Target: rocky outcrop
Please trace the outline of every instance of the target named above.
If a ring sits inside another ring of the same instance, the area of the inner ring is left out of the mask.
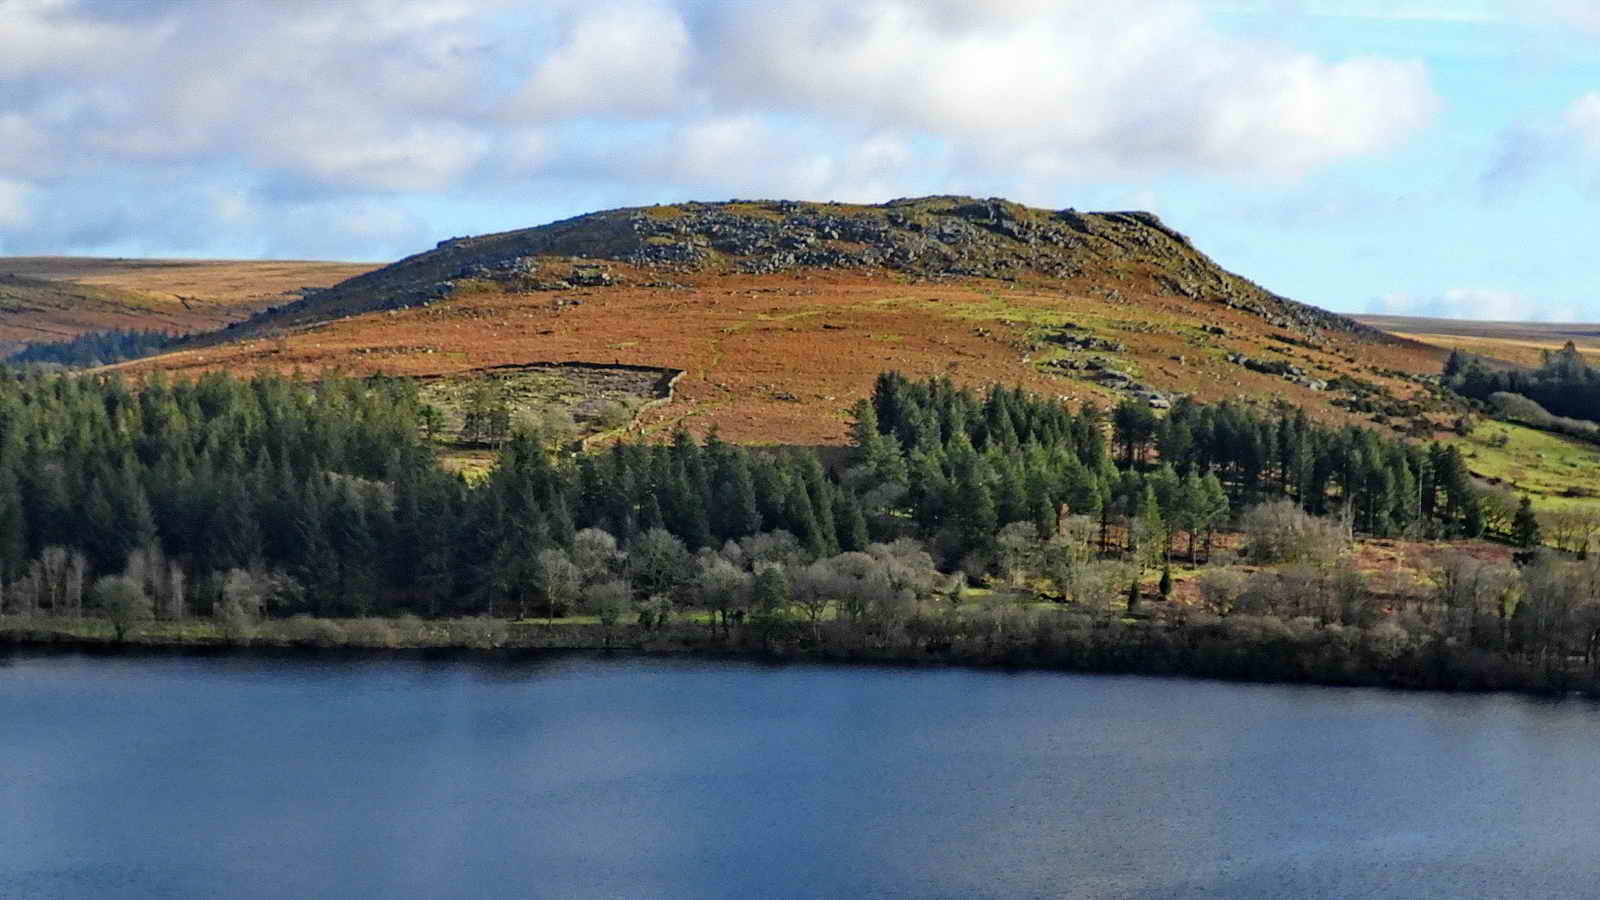
[[[1301,367],[1283,360],[1263,360],[1236,353],[1226,355],[1229,362],[1259,373],[1279,376],[1290,382],[1301,385],[1315,391],[1327,390],[1328,385],[1326,381],[1314,377]]]
[[[1180,234],[1145,212],[1085,213],[1034,209],[998,199],[927,197],[863,206],[782,201],[699,203],[603,211],[520,231],[442,241],[433,249],[318,292],[258,317],[280,323],[317,320],[372,310],[427,305],[478,281],[513,290],[559,290],[610,285],[619,279],[606,262],[665,272],[715,269],[763,275],[798,269],[878,268],[921,277],[1107,279],[1134,284],[1142,278],[1154,290],[1244,311],[1265,319],[1269,324],[1308,336],[1329,329],[1382,340],[1382,333],[1347,318],[1285,299],[1218,267]],[[1099,285],[1108,296],[1120,290]]]

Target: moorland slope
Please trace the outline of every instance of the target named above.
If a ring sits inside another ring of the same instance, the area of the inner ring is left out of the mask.
[[[179,333],[214,330],[268,308],[300,297],[304,291],[326,287],[372,268],[371,264],[288,261],[113,259],[70,257],[0,257],[0,353],[10,352],[25,342],[66,340],[86,332],[122,329],[163,330]]]
[[[864,206],[776,201],[683,204],[604,211],[525,230],[442,241],[437,247],[282,304],[164,356],[129,365],[131,371],[270,367],[441,376],[536,362],[586,361],[684,369],[673,403],[651,410],[642,429],[719,427],[732,440],[836,444],[844,438],[848,408],[885,368],[923,375],[942,371],[961,383],[1004,382],[1075,400],[1135,397],[1161,407],[1177,395],[1302,403],[1322,418],[1420,427],[1429,413],[1442,352],[1280,296],[1218,266],[1185,237],[1146,212],[1088,213],[1034,209],[995,199],[931,197]]]

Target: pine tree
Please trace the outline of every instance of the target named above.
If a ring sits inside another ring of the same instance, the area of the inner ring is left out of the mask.
[[[1028,518],[1033,522],[1037,535],[1042,539],[1047,539],[1056,532],[1059,526],[1057,506],[1047,485],[1047,480],[1043,473],[1036,470],[1029,470],[1025,480],[1025,499]]]
[[[777,565],[766,565],[757,570],[752,589],[752,607],[765,644],[769,642],[773,633],[781,624],[785,618],[790,600],[790,586],[782,567]]]
[[[456,530],[455,512],[446,493],[434,490],[419,502],[418,532],[416,536],[415,587],[420,594],[429,615],[438,615],[443,604],[452,597],[456,585],[454,550],[454,541]]]
[[[762,458],[753,464],[752,473],[756,504],[761,516],[762,524],[758,531],[769,531],[782,527],[785,520],[785,506],[789,490],[780,468],[769,458]]]
[[[857,452],[858,461],[869,464],[871,455],[870,449],[882,436],[879,427],[879,420],[876,406],[869,399],[860,399],[852,407],[853,419],[849,429],[850,444]]]
[[[1100,483],[1094,471],[1086,466],[1078,464],[1074,458],[1073,463],[1067,470],[1064,479],[1065,500],[1071,513],[1093,518],[1100,514],[1102,502],[1102,492]]]
[[[758,503],[757,491],[746,452],[742,448],[734,451],[730,459],[730,495],[728,499],[726,533],[721,535],[724,539],[741,537],[757,533],[761,530],[763,516]]]
[[[1187,558],[1192,564],[1195,560],[1197,538],[1202,526],[1206,503],[1205,489],[1201,479],[1192,472],[1184,476],[1174,497],[1174,501],[1169,517],[1173,530],[1181,529],[1186,533],[1188,544]]]
[[[27,521],[23,504],[23,499],[14,474],[9,468],[0,467],[0,582],[20,574],[28,555]]]
[[[1196,520],[1197,526],[1206,530],[1206,553],[1208,561],[1211,557],[1212,546],[1216,528],[1228,518],[1230,507],[1228,495],[1220,480],[1215,473],[1210,473],[1201,481],[1203,502],[1197,511]]]
[[[1158,423],[1154,412],[1146,405],[1127,398],[1119,404],[1113,415],[1113,426],[1117,441],[1122,447],[1125,465],[1131,466],[1137,461],[1142,461],[1146,447],[1156,433]]]
[[[1013,452],[990,457],[990,466],[997,476],[992,492],[998,522],[1005,523],[1020,521],[1037,521],[1030,499],[1023,470]]]
[[[984,553],[991,549],[998,526],[996,507],[989,488],[985,482],[983,467],[974,461],[956,474],[953,510],[960,545],[966,551]]]
[[[1135,552],[1141,569],[1153,567],[1156,561],[1165,557],[1167,552],[1168,530],[1152,484],[1146,484],[1139,499],[1134,527],[1136,538]]]
[[[1476,492],[1470,492],[1461,500],[1462,510],[1461,528],[1463,536],[1470,538],[1477,538],[1483,535],[1486,525],[1481,499]]]
[[[841,489],[834,507],[837,536],[840,550],[848,552],[853,551],[864,551],[871,542],[866,520],[859,503],[851,492]]]
[[[807,451],[796,458],[794,465],[798,471],[799,481],[804,485],[812,506],[820,534],[822,551],[819,555],[832,555],[838,552],[839,544],[836,528],[835,493],[833,486],[828,480],[819,460],[815,453]]]
[[[827,556],[828,542],[819,522],[819,518],[801,479],[796,478],[789,481],[789,488],[785,502],[783,521],[789,531],[798,537],[813,557]]]
[[[1512,538],[1515,545],[1524,548],[1532,548],[1538,546],[1541,542],[1540,525],[1531,503],[1531,498],[1524,496],[1515,515],[1512,525]]]

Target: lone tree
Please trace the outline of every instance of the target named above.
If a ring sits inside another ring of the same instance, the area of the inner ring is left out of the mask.
[[[1540,525],[1537,517],[1532,508],[1531,500],[1528,496],[1524,496],[1512,523],[1512,534],[1513,542],[1518,546],[1524,548],[1531,548],[1537,546],[1541,543]]]
[[[752,604],[761,632],[764,648],[769,647],[773,632],[781,625],[791,596],[788,580],[781,565],[769,564],[761,567],[756,574],[752,588]]]
[[[629,607],[632,591],[627,583],[619,579],[612,579],[591,585],[583,591],[583,597],[586,608],[597,617],[603,627],[605,645],[608,650],[611,646],[613,629],[620,618]]]
[[[581,595],[583,584],[582,573],[563,550],[556,548],[546,548],[538,553],[538,584],[545,606],[547,624],[552,624],[558,609],[564,613]]]
[[[123,641],[130,630],[138,624],[152,619],[154,615],[153,604],[139,583],[127,576],[107,576],[96,580],[93,590],[94,599],[111,621],[118,641]]]

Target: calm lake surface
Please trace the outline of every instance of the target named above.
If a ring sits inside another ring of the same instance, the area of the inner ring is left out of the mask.
[[[1142,678],[567,657],[509,662],[237,656],[211,658],[0,654],[0,897],[1062,897],[1577,897],[1600,891],[1600,705],[1498,696],[1450,696]]]

